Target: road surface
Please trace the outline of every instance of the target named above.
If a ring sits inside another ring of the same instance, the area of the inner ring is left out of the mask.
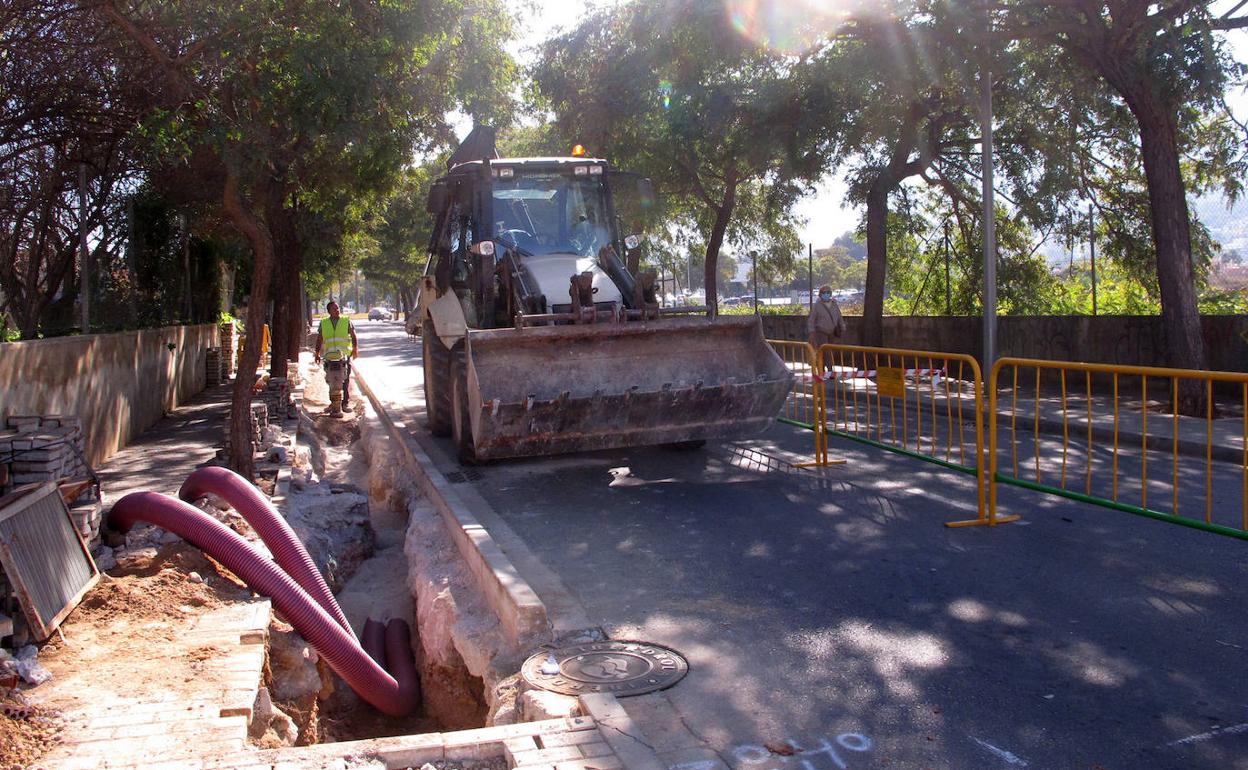
[[[827,770],[850,768],[1197,768],[1248,769],[1248,622],[1243,611],[1248,569],[1244,542],[1024,490],[1002,488],[1002,507],[1025,515],[1024,522],[988,528],[948,529],[942,522],[975,517],[974,483],[966,476],[873,448],[834,440],[831,449],[849,463],[819,472],[796,471],[785,462],[808,450],[811,434],[779,424],[758,440],[712,445],[692,453],[650,448],[498,463],[480,468],[471,483],[573,593],[590,619],[612,638],[644,640],[673,647],[689,658],[691,673],[670,691],[622,701],[671,765],[687,770],[713,770],[719,760],[737,770]],[[382,400],[411,426],[423,426],[419,345],[407,339],[400,325],[359,323],[363,369]]]

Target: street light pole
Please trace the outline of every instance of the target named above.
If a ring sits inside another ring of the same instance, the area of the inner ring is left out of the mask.
[[[79,169],[78,200],[79,204],[79,236],[80,270],[81,325],[83,334],[90,334],[90,304],[91,290],[89,260],[89,252],[87,244],[87,215],[86,211],[87,183],[87,164],[81,163]]]
[[[1091,274],[1092,310],[1092,316],[1098,315],[1097,289],[1096,256],[1095,228],[1093,204],[1089,203],[1088,213],[1089,221],[1090,270]]]
[[[751,251],[753,284],[754,311],[757,316],[759,313],[758,280],[757,262],[758,256],[757,251]]]
[[[814,297],[813,278],[813,242],[808,244],[808,296],[809,312],[813,314],[813,301]]]
[[[986,51],[981,76],[981,165],[983,208],[983,274],[984,278],[983,307],[983,372],[988,373],[997,357],[997,299],[994,186],[993,179],[993,127],[992,76],[990,64],[991,51]],[[991,23],[990,10],[986,10],[984,45],[990,45]]]

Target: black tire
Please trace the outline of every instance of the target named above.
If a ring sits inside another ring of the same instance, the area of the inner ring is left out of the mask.
[[[435,436],[445,437],[451,435],[451,410],[450,373],[451,353],[438,338],[431,322],[426,319],[422,329],[422,348],[425,396],[428,425],[431,433]]]
[[[469,401],[467,395],[466,362],[462,349],[454,352],[450,367],[452,429],[451,434],[459,462],[465,465],[477,465],[477,460],[470,424]]]

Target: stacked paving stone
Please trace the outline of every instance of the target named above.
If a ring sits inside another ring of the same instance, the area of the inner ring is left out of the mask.
[[[211,348],[207,351],[206,360],[207,378],[206,383],[207,387],[215,387],[228,381],[230,377],[229,361],[231,356],[227,356],[221,348]]]
[[[11,416],[5,421],[6,430],[0,434],[0,462],[9,466],[9,480],[0,493],[7,492],[18,486],[30,483],[57,482],[69,478],[78,479],[92,477],[91,469],[87,465],[84,458],[85,445],[80,419],[72,416],[51,415],[47,416]],[[69,511],[75,527],[89,544],[97,539],[102,516],[102,503],[94,486],[80,494],[70,507]]]
[[[266,405],[270,417],[277,422],[283,419],[290,413],[292,408],[291,389],[289,379],[273,377],[268,380],[267,385],[257,398]]]
[[[269,424],[267,404],[262,402],[257,403],[253,402],[251,406],[252,410],[252,422],[251,445],[253,455],[261,439],[261,431]],[[229,412],[225,414],[224,432],[224,447],[226,455],[229,455],[231,448],[231,420]]]
[[[234,374],[235,367],[236,334],[235,325],[231,322],[221,324],[219,328],[221,341],[220,356],[224,363],[225,371],[224,381]]]
[[[47,416],[11,416],[6,419],[5,430],[0,433],[0,462],[9,465],[9,488],[24,484],[85,477],[91,474],[84,460],[85,448],[81,420],[74,416],[51,415]]]

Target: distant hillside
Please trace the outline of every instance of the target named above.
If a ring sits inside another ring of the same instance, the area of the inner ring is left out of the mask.
[[[1199,220],[1208,227],[1215,240],[1223,246],[1224,251],[1237,251],[1242,259],[1248,259],[1248,204],[1241,200],[1229,207],[1225,199],[1220,196],[1196,199],[1193,203],[1193,208]]]

